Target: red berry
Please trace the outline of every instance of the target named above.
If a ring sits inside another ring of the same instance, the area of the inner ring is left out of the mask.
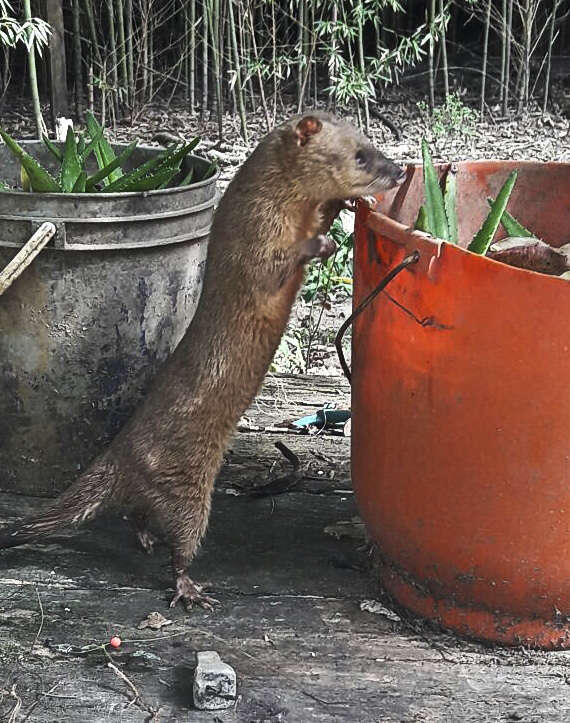
[[[114,648],[118,648],[120,647],[122,642],[120,637],[116,636],[113,636],[110,640],[110,645]]]

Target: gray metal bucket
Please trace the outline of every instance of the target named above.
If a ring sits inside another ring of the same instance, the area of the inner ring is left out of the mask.
[[[217,176],[189,187],[140,193],[102,194],[42,194],[0,191],[0,269],[4,267],[43,221],[52,221],[58,230],[56,236],[0,299],[0,490],[51,496],[67,486],[116,433],[132,411],[158,367],[178,344],[193,316],[201,289],[209,230],[213,211]],[[0,146],[0,179],[15,184],[21,170],[5,146]],[[42,143],[30,142],[23,144],[48,167],[52,161]],[[134,165],[157,152],[157,148],[140,147],[130,159]],[[208,162],[193,157],[192,162],[204,171]]]

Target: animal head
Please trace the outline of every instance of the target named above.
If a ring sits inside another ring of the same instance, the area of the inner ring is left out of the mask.
[[[290,177],[312,178],[313,182],[306,191],[320,201],[335,198],[353,198],[374,194],[398,185],[404,180],[406,172],[386,157],[355,127],[326,113],[315,112],[294,118],[282,127],[282,141],[285,147]]]

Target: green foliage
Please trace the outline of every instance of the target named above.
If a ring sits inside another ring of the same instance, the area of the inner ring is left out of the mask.
[[[524,238],[535,238],[537,236],[519,222],[509,213],[505,210],[502,215],[501,222],[505,230],[507,237]],[[490,206],[493,206],[494,200],[490,198],[487,199]]]
[[[337,250],[330,258],[322,262],[309,265],[305,282],[302,291],[302,298],[307,302],[311,302],[320,294],[327,291],[348,291],[352,288],[353,265],[353,254],[354,234],[345,232],[341,220],[337,218],[333,223],[328,235],[337,243]]]
[[[512,171],[500,190],[495,201],[491,205],[491,209],[481,228],[477,233],[469,245],[468,250],[482,255],[486,254],[500,223],[511,193],[517,178],[517,171]]]
[[[472,136],[475,132],[477,120],[477,112],[463,103],[460,91],[450,93],[443,105],[436,107],[431,114],[425,101],[418,102],[417,106],[423,119],[426,130],[434,139],[455,136],[466,138]]]
[[[425,201],[425,207],[427,226],[432,234],[436,237],[445,240],[449,240],[449,230],[447,217],[444,204],[443,195],[439,183],[438,177],[434,167],[428,145],[426,140],[422,138],[423,177],[424,181]]]
[[[138,141],[134,141],[117,156],[105,136],[102,128],[91,113],[87,113],[87,134],[75,133],[72,127],[68,128],[66,139],[62,150],[44,135],[43,141],[61,167],[56,179],[0,127],[0,135],[9,149],[20,162],[22,169],[22,188],[36,192],[72,193],[95,192],[139,192],[166,188],[172,185],[181,186],[207,179],[216,172],[217,167],[215,163],[210,164],[200,178],[196,178],[194,166],[180,178],[182,162],[199,142],[199,137],[185,144],[174,144],[131,171],[125,172],[122,167],[136,148]],[[91,176],[85,165],[92,153],[95,157],[99,170]]]
[[[12,48],[22,42],[29,53],[33,47],[41,57],[42,52],[42,48],[48,45],[51,29],[47,22],[37,17],[35,17],[28,21],[21,23],[13,16],[14,10],[11,4],[8,0],[0,0],[0,45]]]
[[[437,238],[458,244],[456,197],[456,175],[453,167],[449,167],[445,180],[445,192],[442,193],[439,180],[433,164],[428,145],[425,139],[422,139],[422,146],[424,189],[426,201],[419,211],[415,225],[416,229],[429,233]],[[488,199],[491,209],[482,226],[468,246],[468,250],[481,255],[486,254],[501,221],[511,236],[531,236],[533,235],[506,212],[506,207],[517,177],[517,171],[512,171],[500,190],[496,200]]]

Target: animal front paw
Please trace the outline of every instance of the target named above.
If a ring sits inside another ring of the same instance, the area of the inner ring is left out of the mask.
[[[336,251],[337,245],[333,239],[322,234],[320,234],[312,238],[307,240],[304,244],[305,255],[307,260],[315,258],[327,259]]]

